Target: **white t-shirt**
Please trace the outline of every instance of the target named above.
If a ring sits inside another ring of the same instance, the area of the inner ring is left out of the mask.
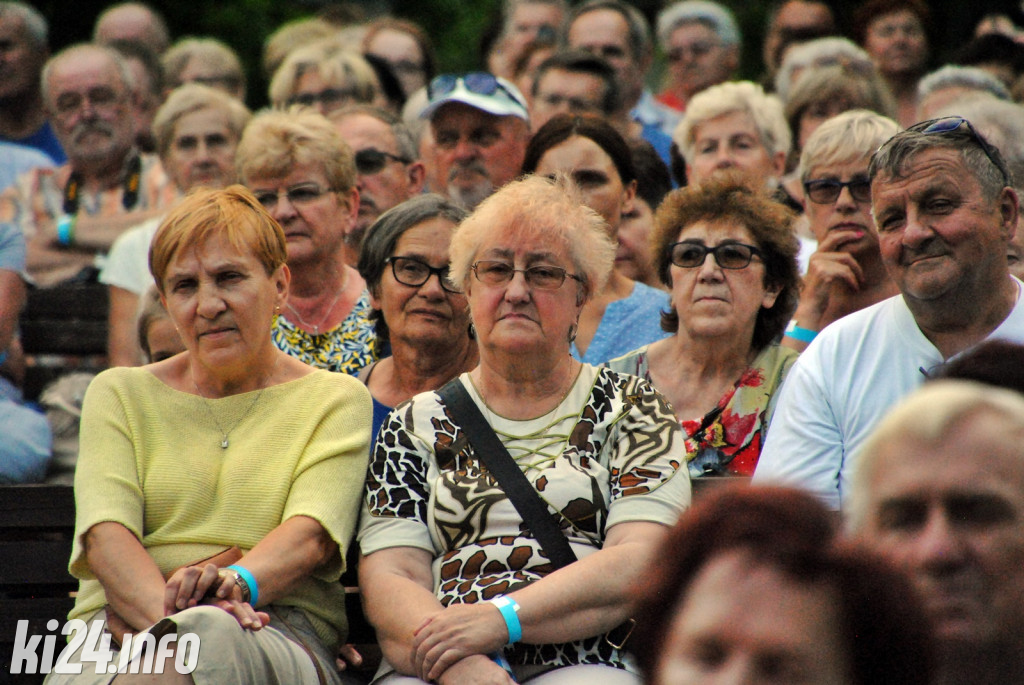
[[[797,486],[813,493],[834,509],[840,509],[849,489],[849,480],[858,451],[888,409],[925,381],[926,375],[946,360],[920,330],[901,294],[843,318],[826,327],[796,361],[782,388],[777,407],[753,479],[756,484],[772,483]],[[987,338],[1024,343],[1024,306],[1019,295],[1022,284],[1015,279],[1019,298],[1008,316]]]
[[[149,271],[148,256],[150,245],[163,217],[148,220],[130,229],[116,239],[111,248],[99,277],[100,282],[127,290],[141,296],[153,282],[153,278]]]

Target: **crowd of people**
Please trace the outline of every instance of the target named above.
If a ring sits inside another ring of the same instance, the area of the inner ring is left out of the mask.
[[[398,15],[356,20],[329,12],[284,24],[264,41],[265,98],[251,93],[239,55],[214,37],[172,37],[156,10],[135,1],[111,6],[97,18],[92,40],[49,54],[46,18],[26,3],[0,1],[0,484],[43,481],[52,452],[50,426],[21,388],[26,361],[16,326],[28,289],[99,283],[109,294],[107,367],[92,380],[83,402],[74,479],[77,516],[70,571],[81,583],[70,618],[102,622],[116,652],[131,633],[196,633],[204,646],[195,671],[157,677],[168,682],[640,684],[757,683],[957,685],[1024,682],[1024,234],[1018,227],[1024,171],[1024,32],[1007,16],[986,16],[948,65],[933,60],[934,16],[923,0],[864,0],[846,33],[823,0],[777,0],[768,14],[760,81],[740,80],[743,34],[730,8],[710,0],[676,0],[649,17],[625,0],[505,0],[474,72],[446,73],[424,28]],[[353,566],[382,657],[369,674],[349,639],[341,572]],[[49,674],[47,683],[131,683],[143,674],[93,672]]]

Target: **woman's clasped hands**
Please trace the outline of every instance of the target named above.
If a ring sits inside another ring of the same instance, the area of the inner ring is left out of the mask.
[[[183,610],[204,604],[218,607],[233,615],[243,628],[251,630],[259,630],[269,622],[269,615],[265,612],[255,610],[249,603],[242,600],[242,592],[236,583],[233,575],[211,563],[203,566],[190,566],[177,569],[166,582],[164,598],[164,614],[169,616]]]
[[[487,601],[473,604],[453,604],[426,619],[414,632],[412,660],[419,678],[427,682],[452,683],[494,683],[505,684],[514,682],[505,670],[488,656],[498,652],[509,642],[508,630],[498,609]]]

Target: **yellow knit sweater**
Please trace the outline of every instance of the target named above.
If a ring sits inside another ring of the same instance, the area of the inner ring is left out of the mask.
[[[204,402],[202,398],[170,388],[144,368],[114,368],[99,375],[90,386],[83,405],[79,459],[75,475],[76,531],[69,571],[81,581],[76,604],[68,618],[87,616],[106,604],[105,593],[86,563],[82,537],[93,526],[106,520],[121,523],[140,539],[163,573],[207,557],[235,544],[247,551],[284,520],[300,514],[318,520],[341,550],[333,561],[275,603],[303,608],[324,644],[331,649],[347,636],[343,590],[338,581],[357,520],[369,451],[371,400],[364,386],[351,376],[318,371],[296,380],[267,388],[253,405],[256,391]],[[231,433],[229,448],[222,449],[218,423]]]

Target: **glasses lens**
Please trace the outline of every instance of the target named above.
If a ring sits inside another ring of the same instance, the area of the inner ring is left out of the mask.
[[[302,204],[312,202],[321,196],[325,192],[316,186],[303,186],[289,189],[286,194],[290,203],[295,204]]]
[[[526,279],[531,286],[540,289],[558,289],[564,282],[566,275],[566,271],[560,267],[550,266],[535,266],[525,270]]]
[[[278,198],[277,193],[267,192],[262,192],[254,195],[259,204],[266,209],[272,209],[276,206]]]
[[[960,117],[950,117],[939,119],[933,122],[921,131],[926,134],[937,133],[946,133],[955,130],[967,121]]]
[[[678,243],[673,246],[671,256],[671,262],[676,265],[685,268],[694,268],[702,265],[709,250],[703,245],[692,243]]]
[[[463,79],[466,88],[472,92],[483,95],[491,95],[495,93],[498,87],[498,82],[492,74],[485,72],[474,72],[466,75]]]
[[[371,148],[358,151],[355,155],[355,163],[359,173],[368,175],[379,172],[385,165],[387,158],[384,152]]]
[[[726,269],[742,269],[749,265],[753,254],[753,252],[750,247],[740,244],[725,244],[717,246],[714,250],[715,259],[719,266]]]
[[[434,78],[430,83],[428,87],[428,97],[432,100],[448,94],[456,87],[459,78],[454,75],[450,74],[443,74]]]
[[[410,286],[419,286],[426,282],[430,275],[430,271],[429,267],[421,262],[410,258],[397,257],[391,259],[394,277],[401,283]]]
[[[514,274],[514,270],[512,266],[503,262],[493,261],[479,261],[473,266],[475,274],[480,281],[490,285],[499,285],[509,281]]]
[[[814,202],[820,204],[830,204],[835,202],[838,198],[841,191],[842,185],[836,181],[824,180],[816,180],[805,183],[805,189],[809,198]]]
[[[847,185],[852,196],[855,201],[863,203],[870,202],[871,198],[871,189],[870,182],[865,179],[850,181]]]

